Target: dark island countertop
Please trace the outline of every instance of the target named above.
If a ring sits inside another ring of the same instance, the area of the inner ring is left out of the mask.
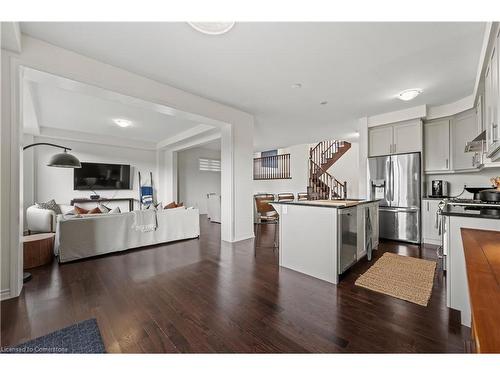
[[[311,206],[318,207],[334,208],[339,209],[357,206],[372,203],[378,202],[380,200],[373,200],[351,199],[347,199],[345,200],[305,200],[297,201],[299,200],[279,201],[274,201],[268,202],[272,204],[293,205]]]
[[[453,216],[472,217],[490,219],[500,219],[500,209],[494,208],[472,209],[466,206],[457,206],[447,205],[442,209],[441,214],[445,216]]]

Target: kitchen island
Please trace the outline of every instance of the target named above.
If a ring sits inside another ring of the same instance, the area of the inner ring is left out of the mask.
[[[326,281],[335,284],[339,282],[339,276],[355,263],[366,255],[370,258],[372,250],[378,246],[378,200],[371,201],[361,200],[313,200],[311,201],[290,201],[270,202],[279,214],[279,265]]]
[[[466,326],[471,327],[471,310],[466,267],[466,262],[461,232],[463,228],[496,231],[500,231],[500,209],[488,208],[477,209],[473,206],[460,206],[446,205],[441,211],[442,218],[443,254],[445,255],[447,292],[447,306],[461,312],[461,323]]]

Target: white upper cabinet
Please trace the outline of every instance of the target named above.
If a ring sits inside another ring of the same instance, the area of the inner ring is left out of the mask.
[[[417,152],[422,150],[422,138],[421,121],[412,121],[405,123],[397,124],[393,126],[393,133],[394,153],[400,153]]]
[[[500,60],[498,55],[500,46],[500,28],[496,34],[496,38],[492,47],[491,55],[489,57],[488,64],[486,69],[484,78],[485,92],[485,119],[484,124],[487,134],[487,150],[494,161],[500,160],[500,138],[499,134],[500,112],[500,81],[499,68]]]
[[[474,153],[469,152],[467,153],[464,152],[466,142],[470,141],[477,136],[477,123],[475,110],[469,110],[453,118],[451,126],[452,126],[451,132],[452,138],[451,137],[452,155],[452,163],[451,168],[456,171],[461,170],[474,169]]]
[[[369,129],[369,156],[375,156],[386,155],[392,153],[393,137],[393,131],[392,126],[377,126]]]
[[[424,126],[424,172],[450,171],[450,120],[440,120],[427,123]]]
[[[369,156],[376,156],[400,153],[418,152],[422,150],[422,139],[421,120],[413,120],[405,122],[396,123],[389,125],[378,126],[369,128]]]

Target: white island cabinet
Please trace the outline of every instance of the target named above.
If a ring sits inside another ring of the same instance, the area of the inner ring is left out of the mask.
[[[360,251],[360,241],[371,244],[373,250],[378,244],[378,201],[359,201],[349,200],[343,201],[318,200],[314,201],[304,201],[272,202],[279,215],[279,265],[317,278],[334,284],[338,283],[340,275],[363,256],[366,252]],[[373,228],[369,236],[365,233],[367,229]],[[361,225],[358,217],[364,218]]]
[[[443,251],[446,256],[446,260],[447,274],[446,278],[447,290],[447,306],[461,312],[461,323],[466,326],[471,327],[471,314],[465,258],[463,247],[461,228],[500,231],[500,215],[494,210],[467,210],[463,207],[446,206],[442,212],[444,219],[443,223],[444,233],[444,246]]]

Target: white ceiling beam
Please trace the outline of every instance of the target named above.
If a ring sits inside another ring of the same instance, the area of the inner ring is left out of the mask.
[[[209,125],[201,124],[192,128],[177,134],[173,136],[158,142],[156,148],[161,149],[166,148],[172,145],[183,141],[187,139],[195,137],[214,129],[214,127]]]
[[[167,149],[173,151],[180,151],[196,147],[201,147],[205,144],[212,142],[216,140],[221,139],[221,133],[219,129],[213,129],[208,132],[198,136],[189,138],[175,144],[168,146]]]
[[[195,114],[179,110],[175,108],[155,103],[126,95],[81,82],[80,82],[27,67],[23,67],[23,75],[24,79],[41,84],[45,84],[69,91],[87,95],[107,100],[110,100],[134,107],[152,111],[171,116],[181,119],[220,127],[226,125],[223,122]]]
[[[156,150],[156,147],[155,143],[121,138],[117,137],[110,137],[94,134],[76,131],[61,129],[46,127],[41,127],[39,136],[42,137],[57,139],[74,141],[87,143],[121,147],[145,150]]]
[[[20,26],[18,22],[1,22],[1,48],[15,53],[21,53],[22,49],[21,34]]]

